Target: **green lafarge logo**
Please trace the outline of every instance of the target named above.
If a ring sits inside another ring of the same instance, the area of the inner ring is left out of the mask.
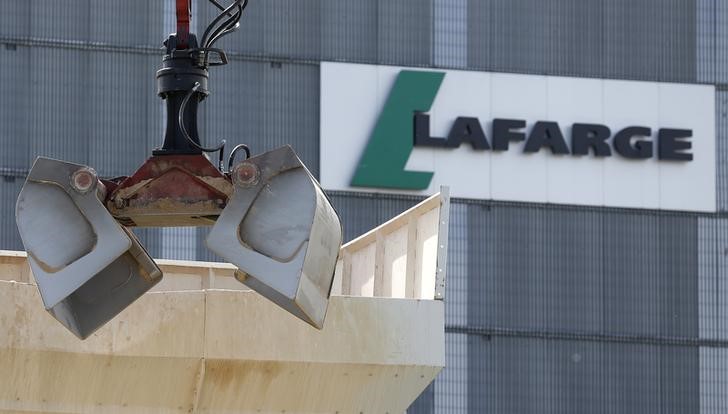
[[[414,132],[413,113],[418,112],[429,112],[445,77],[445,72],[401,71],[389,96],[358,166],[351,184],[355,187],[370,187],[415,190],[423,190],[429,188],[434,172],[406,171],[405,166],[414,147],[413,136]]]

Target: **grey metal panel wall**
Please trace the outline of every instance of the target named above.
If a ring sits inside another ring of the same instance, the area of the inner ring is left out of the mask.
[[[699,312],[699,334],[702,339],[728,340],[728,220],[724,217],[718,218],[700,217],[699,222],[699,244],[698,263],[700,279],[698,292],[700,301]]]
[[[88,84],[90,76],[89,51],[79,50],[32,47],[30,52],[31,56],[31,64],[27,69],[30,73],[30,82],[26,91],[31,97],[30,106],[34,113],[27,126],[28,130],[25,135],[29,141],[29,151],[24,157],[28,166],[36,155],[62,159],[72,162],[86,163],[89,156],[89,112],[90,106]],[[64,62],[64,71],[58,71],[57,62]]]
[[[226,47],[230,50],[257,55],[272,56],[290,58],[302,58],[315,59],[320,56],[321,44],[320,32],[321,28],[321,2],[309,0],[269,0],[262,2],[252,2],[239,32],[221,41],[215,46]],[[217,10],[206,3],[200,8],[199,26],[202,33],[207,21],[211,21],[217,14]]]
[[[30,80],[31,49],[27,48],[11,47],[0,45],[0,169],[23,170],[28,169],[29,155],[29,126],[35,116],[35,111],[31,104],[32,98],[28,91]]]
[[[30,34],[31,10],[32,1],[2,1],[0,4],[0,36],[22,36],[26,37]]]
[[[715,81],[716,57],[716,32],[718,29],[716,26],[717,17],[715,0],[697,0],[697,11],[696,15],[697,21],[696,31],[697,75],[699,82],[711,83]]]
[[[728,396],[725,390],[728,383],[728,350],[724,349],[701,348],[700,352],[701,364],[701,375],[700,380],[701,388],[700,392],[701,396],[701,414],[720,414],[728,412]]]
[[[728,3],[720,0],[698,0],[698,13],[697,17],[698,25],[697,39],[698,51],[698,71],[699,81],[703,82],[721,84],[728,83]]]
[[[446,333],[445,339],[446,355],[446,368],[437,378],[435,382],[435,413],[440,414],[463,413],[467,413],[471,412],[468,407],[468,387],[469,374],[471,362],[468,356],[468,349],[469,335],[456,333]]]
[[[63,95],[59,96],[59,106],[66,117],[68,113],[86,117],[82,123],[88,147],[80,150],[87,155],[86,162],[105,176],[131,175],[150,155],[150,141],[157,145],[161,144],[163,137],[161,129],[162,120],[160,108],[162,101],[156,95],[154,87],[154,76],[159,60],[159,56],[136,54],[121,54],[102,52],[90,52],[86,61],[89,66],[87,84],[81,102],[63,107],[62,103]],[[63,131],[57,131],[59,144],[74,139],[63,136]],[[68,159],[73,153],[65,153],[63,159]]]
[[[717,209],[723,212],[728,211],[728,91],[724,90],[716,90],[716,104],[716,171],[717,177],[716,181],[717,185]]]
[[[604,224],[600,213],[594,211],[564,210],[548,209],[543,211],[544,226],[540,231],[544,248],[541,268],[535,272],[542,286],[543,304],[543,327],[548,330],[563,330],[573,332],[581,332],[588,331],[601,324],[604,313],[605,301],[602,288],[604,281]]]
[[[608,301],[604,322],[604,329],[609,333],[659,335],[659,288],[659,247],[658,218],[651,216],[609,214],[605,219],[605,246],[606,250],[605,271],[605,295]]]
[[[413,65],[431,65],[432,27],[432,0],[379,0],[378,27],[378,38],[379,54],[378,59],[381,63]]]
[[[476,326],[508,326],[515,329],[537,329],[543,327],[543,304],[542,283],[540,275],[543,253],[542,234],[543,218],[540,210],[521,206],[510,208],[503,208],[477,204],[468,206],[468,218],[470,231],[469,258],[469,283],[468,314],[469,324]]]
[[[431,414],[435,412],[435,407],[434,403],[435,399],[435,384],[433,383],[427,387],[417,399],[413,402],[411,406],[407,409],[406,414]]]
[[[161,143],[161,101],[154,94],[154,73],[159,61],[157,56],[141,54],[123,54],[62,48],[17,46],[13,49],[0,48],[0,106],[0,168],[22,171],[28,169],[36,156],[47,156],[91,165],[105,176],[129,174],[145,160],[150,149],[149,140]],[[65,70],[58,70],[61,64]]]
[[[211,96],[201,104],[201,139],[210,147],[223,138],[228,141],[228,153],[236,144],[245,143],[249,145],[255,155],[287,144],[291,145],[315,177],[319,173],[319,68],[315,65],[242,61],[236,61],[227,66],[211,69]]]
[[[369,0],[365,1],[345,0],[270,0],[251,4],[240,35],[223,40],[219,44],[240,53],[288,59],[293,58],[313,60],[342,60],[413,65],[427,65],[431,63],[432,11],[431,0]],[[209,7],[202,7],[200,19],[204,22],[209,21],[214,10]]]
[[[468,0],[433,0],[433,58],[432,62],[433,66],[463,68],[467,67],[468,45],[468,19],[467,15],[468,5]]]
[[[605,25],[604,49],[606,76],[618,78],[639,78],[648,77],[652,80],[687,82],[694,82],[696,78],[696,2],[681,0],[646,0],[638,2],[627,0],[611,0],[603,2]]]
[[[378,42],[376,30],[378,26],[378,1],[344,0],[322,0],[324,5],[321,9],[323,21],[328,22],[321,27],[322,45],[322,57],[327,60],[374,62],[378,60]]]
[[[472,326],[497,326],[511,329],[580,332],[600,332],[612,334],[644,334],[696,337],[698,333],[698,302],[697,218],[690,216],[616,212],[607,210],[543,208],[538,206],[471,204],[469,208],[469,278],[468,319]]]
[[[157,45],[162,11],[162,2],[150,2],[146,0],[129,0],[122,2],[101,2],[90,0],[65,0],[61,2],[39,1],[4,1],[0,3],[0,36],[77,41],[87,41],[103,43],[131,45]]]
[[[714,0],[715,19],[713,25],[715,33],[714,50],[715,55],[714,59],[715,63],[715,75],[714,82],[723,84],[728,83],[728,3],[718,0]]]
[[[697,349],[689,347],[674,347],[666,349],[653,345],[547,340],[527,338],[470,337],[471,377],[469,383],[469,413],[554,413],[699,413],[698,384],[696,365]]]
[[[468,51],[469,67],[488,70],[598,77],[696,82],[696,6],[694,1],[676,0],[653,0],[636,2],[628,0],[558,0],[550,1],[528,0],[469,1],[469,28]]]
[[[132,230],[142,245],[153,258],[177,258],[175,257],[165,256],[164,246],[165,242],[164,231],[163,229],[147,228],[136,228]],[[181,259],[185,259],[184,254],[178,258]]]
[[[693,82],[705,79],[704,71],[698,76],[698,62],[718,62],[715,71],[721,71],[721,27],[705,17],[705,10],[714,10],[719,22],[724,5],[698,0],[649,0],[638,2],[627,0],[504,0],[437,2],[430,0],[271,0],[251,4],[239,34],[221,41],[218,45],[235,52],[274,59],[335,60],[422,66],[466,67],[477,69],[582,76]],[[87,0],[74,0],[59,4],[43,2],[4,2],[0,12],[8,22],[0,27],[0,36],[98,42],[131,46],[157,47],[161,40],[160,28],[165,20],[163,3],[138,0],[110,6]],[[214,15],[215,8],[202,2],[195,17],[200,32]],[[710,51],[710,43],[695,41],[705,31],[717,37],[716,50]]]
[[[363,234],[417,204],[423,198],[419,197],[401,197],[379,194],[331,192],[329,195],[334,206],[340,215],[344,226],[344,241],[349,241]]]
[[[15,206],[18,195],[25,179],[18,179],[10,177],[0,178],[0,249],[5,250],[23,250],[22,245],[15,221]]]
[[[469,254],[470,236],[470,227],[468,219],[468,205],[453,202],[450,208],[450,214],[446,286],[446,312],[445,316],[446,324],[453,326],[466,326],[468,322],[468,302],[470,279],[468,270],[470,258]]]

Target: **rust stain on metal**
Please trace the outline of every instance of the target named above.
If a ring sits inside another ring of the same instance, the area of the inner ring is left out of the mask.
[[[229,197],[233,191],[233,187],[231,183],[228,179],[221,177],[212,177],[198,176],[197,178],[204,182],[208,185],[225,194]]]
[[[106,202],[107,208],[118,219],[134,224],[148,226],[171,225],[211,225],[226,206],[233,189],[231,181],[213,166],[207,158],[201,156],[174,156],[152,157],[132,176],[123,181]]]

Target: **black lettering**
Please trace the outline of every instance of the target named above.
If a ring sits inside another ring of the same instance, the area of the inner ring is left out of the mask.
[[[664,160],[691,161],[693,160],[693,154],[689,152],[684,152],[682,151],[692,149],[692,143],[685,138],[691,138],[693,134],[693,130],[675,129],[660,129],[658,137],[658,155],[659,159]]]
[[[430,136],[430,117],[428,114],[417,112],[414,117],[414,146],[419,147],[447,147],[447,141],[445,138],[433,137]]]
[[[559,126],[556,122],[539,121],[534,126],[530,134],[524,150],[527,153],[534,153],[539,152],[541,148],[545,146],[550,148],[553,154],[569,154],[569,150]]]
[[[633,145],[632,139],[636,137],[649,137],[653,134],[651,128],[641,127],[628,127],[618,132],[615,136],[613,144],[617,153],[629,159],[647,159],[653,157],[653,143],[648,140],[636,140]]]
[[[595,157],[606,157],[611,156],[611,149],[609,145],[606,141],[611,135],[610,129],[604,125],[594,124],[583,124],[577,123],[572,126],[572,155],[589,155],[589,148],[593,148]]]
[[[516,129],[522,129],[526,127],[526,121],[522,120],[504,119],[493,119],[493,150],[502,151],[507,151],[509,146],[509,142],[519,142],[525,140],[525,133],[514,131]]]
[[[470,143],[475,150],[486,150],[490,148],[484,132],[478,119],[469,117],[458,117],[455,122],[448,136],[447,145],[448,147],[457,148],[464,142]]]

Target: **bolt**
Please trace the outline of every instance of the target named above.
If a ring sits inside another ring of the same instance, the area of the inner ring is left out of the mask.
[[[71,177],[71,185],[78,193],[84,194],[88,192],[95,187],[98,180],[96,172],[90,168],[85,167],[80,169],[73,173]]]
[[[232,175],[234,183],[242,187],[252,187],[258,184],[260,176],[260,171],[256,165],[248,162],[243,162],[235,167]]]

